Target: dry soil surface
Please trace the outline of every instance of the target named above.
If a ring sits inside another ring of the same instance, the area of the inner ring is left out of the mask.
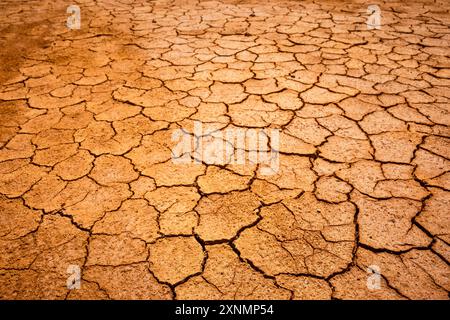
[[[450,286],[450,138],[450,1],[377,1],[382,13],[381,29],[367,30],[367,1],[250,1],[246,0],[196,1],[93,0],[69,1],[2,0],[0,6],[0,297],[4,299],[30,298],[35,299],[331,299],[448,299]],[[243,128],[280,129],[279,147],[266,140],[266,148],[279,148],[279,170],[273,175],[262,175],[258,164],[173,163],[173,132],[180,128],[191,134],[195,120],[215,130]],[[68,3],[81,7],[81,30],[69,30],[66,25]],[[66,284],[71,265],[81,267],[81,289],[68,289]],[[373,279],[367,269],[380,271],[380,287],[367,286]]]

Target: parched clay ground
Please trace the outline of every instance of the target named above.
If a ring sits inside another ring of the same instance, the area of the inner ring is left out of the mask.
[[[450,193],[450,56],[450,3],[446,1],[376,1],[382,11],[382,30],[367,30],[367,1],[290,1],[94,0],[72,1],[81,7],[81,31],[66,28],[68,1],[2,0],[0,10],[0,298],[105,299],[448,299],[450,286]],[[174,164],[171,159],[172,134],[178,127],[190,132],[196,119],[213,128],[280,128],[280,170],[276,175],[262,176],[255,165]],[[70,264],[81,267],[81,289],[68,290],[66,284]],[[368,266],[377,266],[381,273],[381,287],[371,291],[367,286]]]

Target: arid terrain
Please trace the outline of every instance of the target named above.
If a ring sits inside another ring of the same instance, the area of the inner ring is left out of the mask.
[[[369,1],[307,0],[303,1],[219,0],[134,0],[4,0],[0,1],[0,286],[0,299],[450,299],[450,2],[445,0],[377,1],[381,20],[378,29],[367,26]],[[239,152],[249,160],[244,163],[212,162],[203,157],[203,146],[217,139],[232,149],[231,159]],[[221,141],[214,132],[261,132],[256,151],[250,133],[241,148],[224,135]],[[269,174],[262,172],[262,163],[251,157],[261,151],[275,152],[278,166]],[[182,153],[187,161],[175,161],[176,133],[189,137],[193,152]],[[81,29],[68,28],[68,5],[80,7]],[[201,135],[196,134],[195,123],[204,126]],[[278,132],[279,140],[267,133]]]

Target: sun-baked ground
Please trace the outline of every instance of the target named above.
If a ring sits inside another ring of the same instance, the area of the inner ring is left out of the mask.
[[[447,299],[450,286],[450,172],[450,3],[446,1],[377,1],[381,11],[381,29],[367,30],[367,1],[264,1],[120,0],[46,1],[2,0],[0,7],[0,298],[65,299],[174,299]],[[258,164],[173,163],[173,133],[180,128],[191,134],[195,120],[214,130],[245,128],[280,129],[279,145],[267,138],[265,147],[280,151],[278,171],[271,175],[262,175]],[[66,25],[68,4],[77,4],[81,10],[81,30],[69,30]],[[67,278],[71,276],[78,265],[82,277],[80,289],[67,289]]]

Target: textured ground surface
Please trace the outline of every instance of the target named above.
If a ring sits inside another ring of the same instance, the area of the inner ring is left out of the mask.
[[[450,56],[450,5],[448,1],[378,1],[382,14],[382,30],[366,30],[367,1],[175,1],[87,0],[74,2],[81,6],[82,30],[68,30],[65,25],[67,1],[34,1],[2,0],[0,10],[0,298],[8,298],[110,298],[183,299],[187,298],[254,299],[378,299],[447,299],[450,286],[450,193]],[[178,128],[192,129],[195,119],[218,129],[241,127],[280,129],[280,171],[272,176],[261,176],[256,165],[173,164],[171,160],[172,132]],[[68,265],[80,265],[83,281],[79,290],[67,290]],[[370,264],[380,267],[381,289],[369,290],[366,284]]]

